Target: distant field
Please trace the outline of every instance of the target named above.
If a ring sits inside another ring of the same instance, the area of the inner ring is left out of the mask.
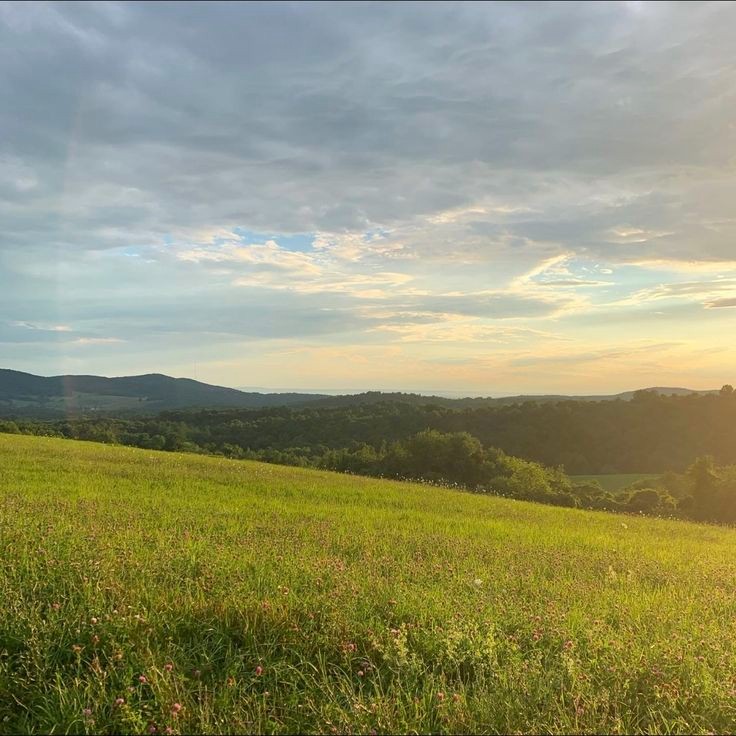
[[[579,483],[598,481],[604,490],[609,491],[617,491],[628,486],[633,483],[640,480],[653,480],[659,478],[661,474],[613,474],[591,475],[575,475],[570,477],[574,482]]]
[[[736,530],[544,506],[436,488],[255,463],[0,434],[0,733],[417,733],[703,733],[736,732]]]

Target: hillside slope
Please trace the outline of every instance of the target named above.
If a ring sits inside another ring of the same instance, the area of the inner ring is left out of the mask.
[[[41,438],[0,435],[0,732],[212,733],[525,732],[733,732],[736,728],[736,570],[733,560],[736,530],[538,506],[437,488],[254,463]]]
[[[0,411],[19,415],[36,416],[98,412],[153,412],[170,409],[197,407],[257,408],[305,403],[322,397],[309,394],[274,394],[248,393],[230,388],[212,385],[186,378],[174,378],[160,374],[152,374],[111,378],[88,375],[70,375],[46,377],[0,368]]]

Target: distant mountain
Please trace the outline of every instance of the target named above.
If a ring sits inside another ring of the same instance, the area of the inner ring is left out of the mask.
[[[432,404],[457,408],[472,408],[493,405],[505,405],[530,402],[549,403],[564,401],[601,401],[630,400],[640,391],[657,393],[663,395],[680,395],[717,393],[717,390],[706,390],[700,391],[683,388],[653,387],[645,389],[604,395],[559,395],[555,394],[535,395],[520,395],[500,397],[475,397],[453,398],[412,393],[371,391],[350,395],[327,396],[319,398],[311,405],[315,406],[336,407],[371,404],[392,401],[421,405]]]
[[[71,375],[44,377],[8,369],[0,369],[0,415],[46,418],[101,414],[153,413],[166,410],[196,408],[227,408],[258,409],[283,406],[343,407],[393,401],[418,405],[432,404],[449,407],[463,408],[531,402],[630,400],[636,392],[632,391],[609,395],[568,396],[564,395],[522,395],[496,398],[488,397],[452,398],[411,393],[371,391],[356,394],[338,395],[293,392],[287,393],[271,393],[249,392],[208,384],[185,378],[175,378],[160,374],[152,374],[112,378],[83,375]],[[663,394],[678,394],[714,393],[712,391],[695,391],[684,388],[655,387],[645,390]]]
[[[643,389],[633,390],[614,394],[598,395],[525,395],[502,397],[495,400],[495,404],[509,404],[533,401],[540,402],[577,401],[600,401],[631,400],[636,393],[649,392],[661,395],[688,395],[718,393],[718,390],[698,390],[676,387],[651,387]]]
[[[79,375],[44,377],[7,369],[0,369],[0,414],[43,417],[102,413],[155,412],[171,409],[203,407],[257,408],[302,404],[322,398],[322,395],[293,393],[271,394],[243,392],[235,389],[212,385],[185,378],[174,378],[160,374],[151,374],[113,378]]]

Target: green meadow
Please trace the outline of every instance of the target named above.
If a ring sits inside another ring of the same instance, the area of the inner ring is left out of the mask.
[[[0,733],[511,733],[733,733],[736,726],[736,531],[726,528],[552,507],[431,487],[248,462],[42,438],[0,435]]]
[[[631,473],[633,474],[609,474],[587,475],[577,475],[569,476],[574,483],[583,483],[598,482],[605,491],[617,492],[638,481],[644,480],[649,481],[654,481],[661,476],[657,474]]]

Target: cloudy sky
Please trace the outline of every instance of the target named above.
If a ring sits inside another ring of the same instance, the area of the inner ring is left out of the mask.
[[[436,390],[495,395],[522,392],[604,392],[656,385],[715,387],[736,380],[736,4],[724,3],[372,3],[344,3],[0,3],[0,366],[44,374],[165,372],[232,386]]]

